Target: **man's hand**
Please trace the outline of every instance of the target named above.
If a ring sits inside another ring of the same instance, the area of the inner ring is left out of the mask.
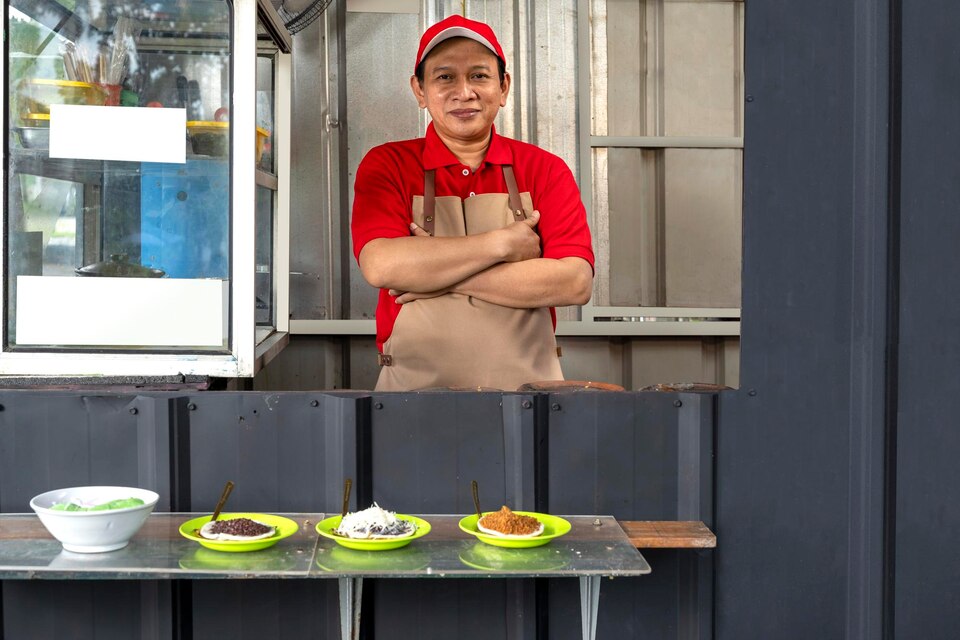
[[[394,289],[388,290],[389,295],[395,297],[395,302],[398,304],[404,304],[418,300],[432,298],[451,292],[451,288],[447,288],[438,291],[418,293],[416,292],[405,292]]]
[[[535,211],[527,220],[512,223],[506,227],[475,235],[452,237],[432,237],[418,225],[410,224],[410,236],[394,238],[378,238],[368,242],[358,255],[360,270],[367,282],[375,287],[410,292],[430,293],[450,287],[499,263],[519,263],[540,257],[540,239],[534,230],[541,216]]]
[[[540,211],[534,211],[530,217],[510,224],[499,231],[504,242],[505,252],[504,262],[518,262],[530,259],[539,258],[541,254],[540,247],[540,238],[535,230],[540,218]]]
[[[516,262],[540,257],[540,238],[535,230],[540,218],[540,211],[534,211],[531,216],[523,220],[512,223],[497,231],[500,235],[503,244],[504,262]],[[424,229],[415,223],[410,223],[411,235],[421,237],[432,237]]]
[[[411,231],[412,235],[420,237],[432,237],[429,233],[415,223],[411,222],[409,226]]]

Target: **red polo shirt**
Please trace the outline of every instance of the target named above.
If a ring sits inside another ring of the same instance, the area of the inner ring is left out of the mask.
[[[431,122],[424,138],[388,143],[371,149],[361,161],[356,176],[352,220],[354,254],[357,259],[366,243],[374,239],[410,236],[413,196],[423,196],[425,170],[436,169],[436,197],[456,196],[464,200],[475,195],[487,193],[508,193],[500,165],[513,165],[520,193],[529,192],[535,209],[542,215],[537,226],[544,258],[579,257],[594,265],[590,234],[579,190],[567,165],[558,157],[533,145],[500,136],[493,130],[490,145],[484,160],[475,172],[460,163],[435,132]],[[402,305],[396,304],[385,288],[381,289],[376,313],[378,349],[382,352],[383,344],[389,337]]]

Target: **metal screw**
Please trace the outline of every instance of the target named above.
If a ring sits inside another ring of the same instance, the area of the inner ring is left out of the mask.
[[[747,94],[745,97],[745,101],[748,102],[753,102],[754,100],[754,96],[750,94]]]
[[[191,402],[187,406],[188,410],[193,411],[197,409],[197,405],[196,404]]]
[[[757,395],[757,391],[755,389],[751,389],[748,391],[748,395],[752,397]]]
[[[678,408],[682,407],[682,401],[679,400],[675,400],[673,404],[676,408]]]
[[[524,400],[522,403],[521,407],[525,409],[529,409],[532,407],[532,403],[528,400]],[[2,407],[0,407],[0,410],[2,410]]]
[[[313,407],[318,407],[319,405],[319,401],[317,400],[313,400],[310,402],[310,406]]]
[[[562,408],[561,407],[559,403],[554,403],[551,405],[551,409],[554,411],[558,411]]]
[[[380,402],[376,402],[374,406],[375,408],[375,409],[379,410],[383,408],[383,404]]]
[[[179,191],[176,196],[178,201],[184,201],[187,199],[188,195],[185,191]]]
[[[138,413],[138,409],[136,408],[131,408],[130,407],[129,412],[131,415],[137,415]]]

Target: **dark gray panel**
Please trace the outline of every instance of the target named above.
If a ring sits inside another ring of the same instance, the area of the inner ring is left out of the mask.
[[[309,638],[339,640],[337,600],[337,584],[335,580],[258,580],[240,581],[213,580],[209,581],[193,581],[192,590],[194,598],[192,638],[234,638],[238,639]]]
[[[960,59],[957,54],[956,26],[960,17],[958,3],[937,0],[920,3],[902,2],[902,144],[900,321],[896,507],[895,633],[897,638],[956,638],[960,624],[960,589],[956,586],[960,568],[960,552],[955,533],[960,530],[960,465],[956,464],[960,443],[957,415],[960,411],[960,339],[955,328],[960,317],[960,263],[957,259],[957,241],[960,236],[960,152],[960,131],[956,125],[960,107]]]
[[[679,508],[679,417],[701,402],[696,395],[685,406],[676,407],[677,395],[656,393],[568,393],[550,395],[548,442],[549,509],[552,513],[563,514],[593,513],[637,520],[658,520],[677,519]],[[699,449],[684,455],[700,456]]]
[[[510,600],[508,582],[533,584],[528,580],[425,580],[373,580],[375,613],[371,638],[387,638],[403,636],[393,631],[399,629],[416,629],[415,637],[427,640],[447,640],[451,638],[490,639],[531,638],[535,636],[508,636],[509,629],[522,619],[523,608],[517,611]],[[371,616],[364,615],[364,625]],[[526,614],[532,616],[533,611],[531,607]]]
[[[710,395],[653,393],[567,393],[550,395],[548,405],[548,511],[558,514],[610,514],[625,520],[702,520],[711,525],[713,512],[713,437],[714,397]],[[699,555],[691,551],[644,551],[654,574],[637,579],[602,583],[598,637],[664,638],[712,638],[712,554]],[[579,591],[576,581],[551,580],[549,590],[549,638],[579,638],[578,613]]]
[[[5,581],[3,587],[3,623],[1,636],[8,640],[33,640],[43,638],[67,638],[79,640],[127,640],[138,637],[148,640],[173,638],[169,613],[169,583],[110,581],[84,581],[70,582],[48,581]]]
[[[720,640],[748,638],[881,637],[883,620],[883,501],[887,339],[889,115],[890,3],[872,1],[791,3],[783,0],[749,5],[746,24],[746,82],[743,221],[744,256],[740,391],[721,394],[717,452],[717,562],[716,633]]]
[[[498,509],[503,503],[515,508],[534,508],[534,410],[532,396],[489,393],[430,392],[417,394],[374,394],[371,424],[373,498],[383,507],[407,513],[441,513],[466,514],[474,511],[469,482],[477,479],[483,509]],[[374,611],[364,615],[364,624],[374,626],[376,637],[391,637],[391,629],[419,629],[427,639],[456,637],[465,639],[532,638],[534,605],[533,581],[399,581],[381,580],[370,581]]]
[[[236,484],[228,504],[230,510],[284,512],[339,511],[343,477],[356,476],[356,434],[357,399],[323,394],[224,392],[191,396],[187,422],[190,462],[190,494],[193,511],[213,510],[227,479]]]
[[[382,507],[409,513],[470,513],[474,511],[470,487],[471,480],[478,480],[483,509],[497,509],[510,498],[517,509],[529,504],[532,509],[534,488],[529,467],[533,449],[533,408],[521,406],[526,396],[503,397],[498,393],[431,392],[418,394],[380,394],[374,396],[371,421],[373,497]]]
[[[155,490],[161,495],[156,510],[170,510],[170,444],[168,400],[163,397],[90,395],[24,391],[0,393],[0,510],[7,512],[29,511],[29,498],[44,491],[63,487],[100,484],[134,486]],[[171,600],[169,583],[39,583],[8,581],[3,584],[3,630],[5,638],[73,637],[106,638],[171,638]],[[43,615],[41,611],[57,611],[57,616]]]
[[[679,633],[677,607],[680,557],[679,552],[671,550],[646,550],[642,553],[653,569],[651,574],[637,578],[605,580],[601,582],[597,638],[629,638],[635,640],[665,640],[682,637]],[[553,579],[549,582],[549,617],[545,637],[551,640],[577,640],[581,638],[580,594],[578,579]]]
[[[356,477],[358,397],[300,393],[281,394],[240,392],[195,395],[189,399],[187,423],[190,461],[190,494],[194,510],[211,510],[215,505],[227,479],[236,483],[227,510],[279,512],[339,511],[344,477]],[[273,637],[297,634],[304,629],[327,629],[331,638],[336,636],[336,583],[286,583],[282,581],[247,581],[226,584],[219,582],[193,582],[191,605],[194,637],[205,637],[212,632],[238,637]]]
[[[0,414],[0,512],[29,512],[29,500],[35,495],[52,489],[82,485],[112,485],[135,486],[155,490],[161,495],[157,510],[169,510],[169,492],[170,440],[165,400],[143,397],[52,394],[48,392],[10,391],[0,394],[0,404],[4,409]]]

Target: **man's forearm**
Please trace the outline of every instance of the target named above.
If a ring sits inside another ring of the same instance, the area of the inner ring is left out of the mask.
[[[520,262],[497,264],[450,287],[449,291],[472,296],[499,305],[517,308],[528,308],[551,307],[586,304],[592,293],[593,272],[589,264],[584,259],[572,257],[559,259],[533,259]]]
[[[461,281],[503,260],[497,243],[487,234],[470,236],[442,238],[411,236],[412,237],[373,240],[364,247],[360,255],[361,271],[368,282],[375,287],[424,292],[442,289]]]
[[[397,238],[379,238],[366,243],[359,256],[359,264],[364,278],[373,286],[407,292],[432,292],[450,287],[500,262],[524,261],[540,256],[540,241],[534,229],[539,219],[539,213],[535,211],[529,219],[513,223],[503,228],[475,235],[452,237],[432,237],[415,225],[411,225],[412,236]]]

